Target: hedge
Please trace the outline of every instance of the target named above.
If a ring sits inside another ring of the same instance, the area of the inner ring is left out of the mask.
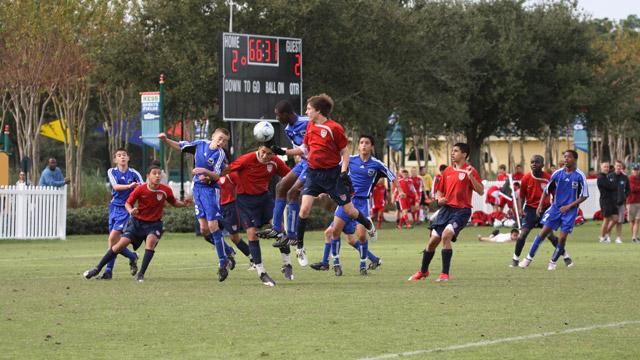
[[[94,207],[75,208],[77,209],[69,208],[67,212],[67,235],[104,234],[108,234],[108,206],[92,206]],[[165,209],[163,218],[165,230],[169,232],[187,233],[191,233],[195,232],[195,223],[194,210],[192,206],[184,208],[175,208],[168,205]],[[333,216],[333,212],[319,206],[314,206],[308,223],[307,228],[311,230],[320,230],[325,228],[331,221]]]

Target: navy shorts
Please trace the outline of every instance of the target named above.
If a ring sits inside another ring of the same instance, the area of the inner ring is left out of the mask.
[[[193,199],[195,207],[195,214],[198,219],[204,218],[208,221],[221,220],[222,216],[220,209],[220,191],[217,187],[201,185],[194,185],[193,190]]]
[[[356,227],[359,224],[356,219],[352,219],[347,215],[342,206],[339,206],[336,210],[334,214],[335,217],[338,217],[344,221],[345,223],[343,230],[344,233],[350,235],[355,233]],[[354,197],[352,201],[354,207],[360,211],[364,216],[368,216],[369,212],[369,198]]]
[[[317,196],[323,193],[327,193],[337,204],[341,206],[349,203],[351,199],[350,192],[339,178],[340,174],[340,166],[328,169],[314,169],[308,168],[306,174],[306,180],[302,191],[302,195],[306,195]]]
[[[238,210],[240,223],[244,229],[248,229],[252,227],[260,228],[261,226],[269,223],[273,215],[274,202],[270,192],[265,192],[265,193],[257,195],[238,194],[236,197],[236,205]]]
[[[471,215],[472,209],[468,208],[455,208],[445,205],[439,209],[438,215],[433,223],[431,223],[430,228],[435,231],[441,237],[444,230],[448,225],[452,225],[456,238],[459,233],[467,224]]]
[[[530,230],[536,228],[541,228],[542,224],[540,223],[540,219],[536,213],[536,208],[528,206],[524,206],[524,219],[522,225],[522,227]],[[543,213],[549,208],[546,208],[541,212]]]
[[[231,235],[238,233],[241,229],[238,211],[236,206],[236,202],[234,201],[223,205],[221,205],[222,217],[220,221],[221,228],[228,232]]]
[[[152,222],[140,220],[132,217],[129,222],[127,227],[122,236],[127,238],[131,240],[131,244],[133,245],[134,251],[139,248],[143,241],[145,241],[148,235],[151,234],[155,235],[158,240],[160,239],[164,231],[162,221],[152,221]]]
[[[114,230],[118,231],[123,232],[127,225],[130,217],[130,215],[124,206],[120,206],[111,204],[109,206],[109,232]]]
[[[304,183],[306,179],[306,177],[308,166],[307,160],[303,159],[297,163],[291,171],[295,173],[297,176],[299,181],[303,182]]]

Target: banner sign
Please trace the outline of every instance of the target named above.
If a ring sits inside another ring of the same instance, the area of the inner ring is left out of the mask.
[[[588,135],[586,127],[586,119],[583,115],[579,115],[575,117],[573,127],[573,132],[574,144],[576,149],[588,153],[589,151],[589,142]]]
[[[160,141],[157,136],[162,131],[160,128],[160,115],[159,111],[160,107],[160,92],[141,92],[141,137],[144,144],[154,148],[160,151]]]

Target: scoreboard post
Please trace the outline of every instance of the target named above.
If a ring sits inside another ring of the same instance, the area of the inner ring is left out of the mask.
[[[302,108],[302,40],[297,38],[231,33],[223,33],[221,40],[221,82],[220,87],[222,95],[221,112],[223,121],[253,122],[265,120],[275,122],[274,107],[280,100],[289,100],[300,115]]]

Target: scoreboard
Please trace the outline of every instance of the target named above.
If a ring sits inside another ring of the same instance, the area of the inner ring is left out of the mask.
[[[222,102],[221,107],[223,121],[259,121],[263,120],[276,121],[274,113],[275,105],[282,100],[289,100],[300,115],[302,108],[302,40],[297,38],[231,33],[223,33],[221,42],[222,48],[220,65]]]

